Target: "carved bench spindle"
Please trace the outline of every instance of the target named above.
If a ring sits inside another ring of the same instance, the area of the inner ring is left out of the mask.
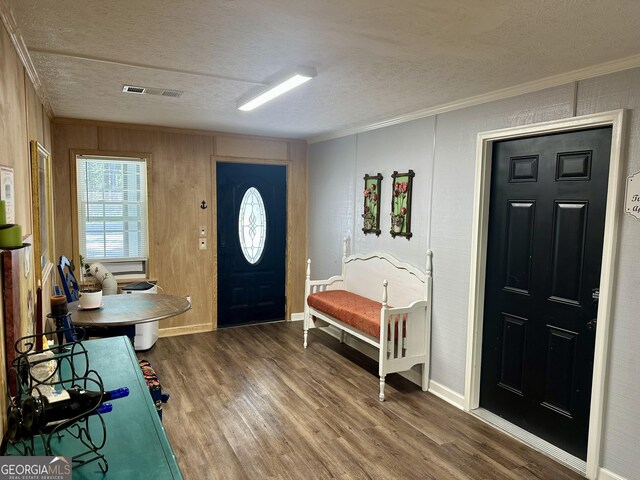
[[[309,327],[308,322],[309,321],[308,308],[309,308],[306,301],[307,298],[311,292],[310,283],[310,271],[311,259],[308,259],[307,262],[306,274],[305,283],[305,302],[304,306],[305,312],[304,336],[303,345],[306,350],[308,343],[308,331]],[[314,287],[314,291],[316,290]]]
[[[381,341],[386,337],[388,325],[387,319],[388,297],[388,282],[385,278],[383,282],[382,313],[381,314],[381,333],[380,337]],[[381,366],[380,369],[380,387],[379,400],[384,401],[385,374],[382,373]],[[381,344],[381,350],[383,350],[383,346],[387,343],[387,348],[385,354],[389,359],[389,349],[388,342],[386,342]]]

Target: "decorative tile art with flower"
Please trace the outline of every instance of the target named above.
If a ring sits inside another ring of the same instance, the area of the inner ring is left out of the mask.
[[[393,237],[399,236],[403,236],[408,239],[412,237],[411,228],[411,210],[412,184],[415,174],[413,170],[409,170],[408,172],[404,173],[393,172],[392,177],[393,185],[391,208],[391,227],[390,232]]]
[[[363,193],[364,200],[363,215],[363,226],[362,230],[365,234],[372,233],[380,236],[380,210],[379,206],[380,202],[382,174],[378,173],[377,175],[364,175],[365,187]]]

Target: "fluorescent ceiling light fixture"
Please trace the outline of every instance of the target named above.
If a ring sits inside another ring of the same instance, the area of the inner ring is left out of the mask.
[[[250,92],[238,101],[237,108],[243,111],[250,111],[269,101],[294,88],[307,82],[317,75],[316,69],[309,67],[297,67],[292,71],[290,70],[267,85],[266,89],[262,89],[259,93]]]

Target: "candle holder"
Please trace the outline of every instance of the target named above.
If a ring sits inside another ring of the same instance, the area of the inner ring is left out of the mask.
[[[68,313],[68,307],[67,300],[65,295],[54,295],[50,297],[51,313],[54,316],[60,316],[64,315]]]

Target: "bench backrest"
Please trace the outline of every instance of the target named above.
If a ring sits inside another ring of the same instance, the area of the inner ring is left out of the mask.
[[[388,280],[388,305],[395,307],[403,307],[417,300],[428,300],[427,275],[422,271],[410,265],[399,261],[391,255],[384,253],[370,253],[363,255],[353,255],[345,258],[343,265],[343,276],[345,284],[344,288],[349,291],[377,301],[382,301],[384,280]],[[430,260],[426,264],[430,267]]]

